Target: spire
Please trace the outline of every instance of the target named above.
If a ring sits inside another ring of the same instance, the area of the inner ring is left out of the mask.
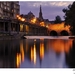
[[[40,4],[40,10],[39,15],[39,19],[43,20],[42,13],[42,9]]]
[[[41,6],[40,4],[40,11],[42,14]]]

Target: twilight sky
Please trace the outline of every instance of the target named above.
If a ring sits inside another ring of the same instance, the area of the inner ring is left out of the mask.
[[[43,18],[45,19],[49,19],[50,21],[55,19],[55,16],[59,15],[59,17],[60,15],[63,21],[64,17],[63,19],[64,13],[62,11],[63,8],[67,8],[68,5],[73,3],[73,1],[21,1],[19,2],[20,6],[20,14],[26,14],[31,11],[37,18],[39,16],[39,12],[40,6],[41,4],[42,8]]]

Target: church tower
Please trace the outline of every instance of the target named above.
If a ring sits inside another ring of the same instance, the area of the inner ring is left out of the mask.
[[[41,5],[40,6],[39,18],[41,20],[43,20],[42,12]]]

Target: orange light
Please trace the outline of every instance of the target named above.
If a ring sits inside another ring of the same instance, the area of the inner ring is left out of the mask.
[[[24,17],[23,19],[22,17],[21,21],[25,21]]]
[[[64,23],[64,22],[60,24],[50,24],[48,27],[49,30],[61,31],[64,30],[68,31],[70,34],[70,25],[65,26]]]
[[[45,25],[45,23],[44,22],[40,22],[40,25],[44,27]]]
[[[21,17],[18,17],[19,20],[21,20]]]
[[[31,21],[31,23],[36,23],[37,19],[35,18],[34,17]]]
[[[34,42],[34,47],[32,48],[31,46],[31,61],[33,61],[35,66],[36,62],[36,46]]]
[[[20,15],[17,15],[17,19],[19,16]]]
[[[34,42],[34,64],[36,64],[36,47]]]
[[[19,54],[17,53],[16,59],[17,57],[16,62],[17,67],[19,67],[21,63],[21,54]]]
[[[43,59],[44,57],[44,41],[43,43],[44,39],[40,39],[41,43],[40,41],[40,58]]]
[[[46,28],[48,28],[48,25],[46,25]]]
[[[34,55],[33,57],[34,54],[32,46],[31,49],[31,61],[33,61]]]
[[[71,47],[72,49],[72,41],[74,40],[70,39],[71,40],[65,40],[53,39],[54,40],[50,40],[48,44],[48,47],[54,50],[55,50],[56,53],[66,52],[67,54],[69,51]],[[59,48],[59,46],[60,46],[60,47]]]

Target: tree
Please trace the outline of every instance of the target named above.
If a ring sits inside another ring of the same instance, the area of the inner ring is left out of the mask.
[[[74,1],[72,5],[71,3],[68,7],[69,8],[63,9],[63,11],[65,14],[64,18],[65,20],[65,25],[70,25],[71,26],[70,30],[74,36],[75,34],[75,3]]]
[[[61,17],[57,15],[55,18],[55,19],[54,23],[58,24],[56,23],[61,23],[62,21],[61,22]]]

